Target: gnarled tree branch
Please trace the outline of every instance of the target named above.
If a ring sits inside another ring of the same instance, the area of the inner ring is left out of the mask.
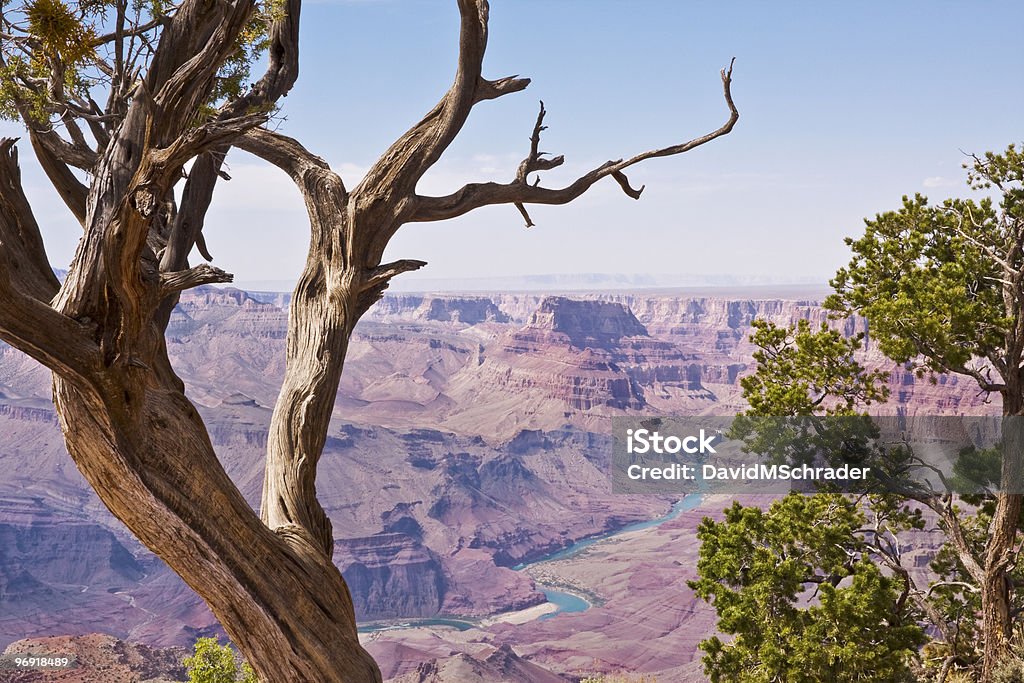
[[[293,179],[304,197],[310,224],[310,246],[305,267],[294,291],[290,307],[285,377],[270,423],[261,513],[264,524],[312,547],[329,559],[333,553],[332,524],[316,498],[316,468],[324,445],[351,331],[358,317],[362,270],[354,259],[349,198],[341,178],[323,161],[290,137],[262,129],[254,129],[238,140],[237,146],[281,168]]]
[[[48,262],[39,229],[23,190],[14,138],[0,139],[0,338],[42,363],[72,383],[80,386],[96,382],[100,374],[99,352],[84,326],[53,309],[48,303],[60,285]]]
[[[188,265],[188,256],[194,245],[206,261],[212,261],[203,233],[206,214],[212,202],[214,189],[219,179],[230,179],[222,169],[223,162],[232,144],[221,144],[200,154],[191,169],[182,193],[181,204],[170,226],[163,251],[160,255],[160,271],[165,273],[185,269]],[[267,115],[278,100],[290,91],[298,76],[300,0],[286,0],[281,16],[275,20],[270,29],[267,68],[263,76],[243,95],[224,105],[216,117],[219,122],[246,116],[249,112],[260,112]],[[165,327],[178,297],[173,294],[161,302],[158,314],[160,327]]]
[[[361,291],[358,297],[358,310],[360,316],[380,299],[390,283],[391,279],[400,274],[417,270],[426,265],[425,261],[409,259],[404,259],[381,265],[369,271],[361,287]]]
[[[220,269],[204,263],[187,270],[161,273],[160,278],[161,288],[166,295],[203,285],[218,283],[228,283],[233,282],[235,276]]]
[[[71,170],[68,164],[52,151],[52,147],[45,142],[45,138],[37,132],[30,130],[30,139],[37,158],[51,183],[78,222],[84,226],[86,218],[86,203],[88,190],[84,184],[80,182]]]
[[[730,115],[722,126],[711,132],[680,144],[643,152],[627,159],[606,162],[563,188],[551,189],[528,183],[524,175],[517,172],[516,180],[509,183],[470,183],[448,196],[438,197],[416,196],[409,222],[439,221],[457,217],[484,206],[502,204],[514,204],[525,214],[528,226],[533,225],[525,211],[525,204],[566,204],[579,197],[598,181],[609,176],[616,180],[628,196],[638,199],[643,188],[636,190],[631,187],[623,171],[632,166],[649,159],[682,154],[731,132],[740,117],[731,93],[733,62],[721,72],[724,96]],[[531,142],[531,153],[519,168],[536,162],[536,138],[543,128],[541,124],[545,112],[542,106]]]
[[[435,107],[418,123],[392,144],[367,173],[352,195],[358,196],[362,214],[375,217],[361,224],[351,238],[366,252],[368,263],[379,263],[387,243],[406,219],[408,200],[414,197],[416,184],[437,161],[463,128],[474,105],[480,101],[525,88],[529,83],[528,79],[509,78],[491,82],[482,78],[482,64],[487,43],[489,8],[487,0],[457,0],[461,19],[457,68],[454,82]],[[400,204],[401,212],[393,211]]]
[[[491,81],[481,78],[476,87],[475,98],[476,102],[493,99],[509,94],[521,91],[528,87],[531,81],[529,78],[520,78],[517,76],[510,76]]]
[[[236,146],[278,167],[286,173],[302,188],[309,181],[305,176],[309,173],[330,173],[333,177],[332,182],[341,182],[340,178],[330,168],[326,161],[310,152],[300,143],[291,137],[263,128],[253,128],[235,142]]]
[[[489,203],[517,204],[530,224],[526,203],[568,203],[606,175],[613,177],[631,197],[640,196],[629,184],[623,170],[648,158],[680,154],[728,133],[739,118],[730,93],[731,68],[722,71],[723,88],[730,113],[729,121],[716,131],[679,145],[648,151],[625,160],[606,163],[563,190],[551,190],[529,183],[529,175],[561,166],[563,157],[548,157],[539,147],[545,112],[543,105],[535,123],[530,150],[512,183],[468,186],[451,198],[417,197],[414,186],[461,131],[474,104],[524,89],[530,81],[513,76],[489,82],[480,75],[486,45],[488,8],[485,0],[459,0],[461,23],[458,68],[454,82],[436,106],[382,155],[351,194],[328,165],[289,137],[263,129],[251,129],[234,144],[278,166],[290,176],[302,192],[310,219],[311,241],[306,266],[292,297],[288,339],[288,360],[284,383],[272,420],[262,510],[263,518],[271,528],[296,528],[329,553],[331,529],[315,495],[315,470],[326,435],[349,336],[358,318],[378,298],[393,276],[422,267],[422,261],[404,260],[379,266],[387,242],[405,222],[448,219]]]
[[[8,244],[0,238],[0,339],[35,359],[72,384],[79,386],[98,383],[101,373],[99,348],[89,337],[87,328],[53,309],[46,303],[26,294],[14,284],[11,262],[7,255]]]
[[[57,291],[59,283],[49,263],[39,228],[21,183],[21,172],[19,164],[16,143],[17,139],[4,138],[0,140],[0,241],[4,242],[3,253],[9,270],[7,276],[20,291],[40,301],[49,301]]]
[[[160,272],[171,272],[187,268],[189,253],[201,238],[206,214],[212,202],[213,194],[219,175],[222,161],[217,152],[208,151],[200,154],[193,163],[181,194],[181,203],[171,225],[163,252],[160,256]],[[213,260],[206,251],[204,242],[201,251],[206,260]]]

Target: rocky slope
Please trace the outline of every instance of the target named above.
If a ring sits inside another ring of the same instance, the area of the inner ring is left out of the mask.
[[[525,660],[517,655],[510,645],[504,645],[481,658],[460,652],[441,660],[436,659],[419,665],[415,671],[392,679],[393,683],[445,683],[456,681],[463,683],[520,683],[527,681],[534,683],[565,683],[576,678],[558,675],[538,665]]]
[[[181,647],[157,648],[123,641],[105,634],[96,633],[75,637],[52,637],[27,639],[9,644],[3,653],[5,657],[40,655],[72,658],[75,665],[67,669],[24,671],[0,670],[0,683],[169,683],[188,680],[182,662],[188,651]]]

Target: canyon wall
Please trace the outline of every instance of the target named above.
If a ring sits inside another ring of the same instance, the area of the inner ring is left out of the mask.
[[[349,581],[361,620],[444,615],[475,617],[537,604],[544,599],[528,576],[510,567],[587,537],[665,513],[671,500],[612,495],[606,474],[610,417],[641,414],[731,414],[742,408],[738,380],[751,366],[750,325],[753,320],[825,322],[828,315],[813,301],[658,293],[549,296],[530,294],[385,296],[356,328],[318,477],[318,492],[336,530],[335,558]],[[0,645],[29,636],[80,634],[98,630],[156,645],[182,645],[218,627],[203,605],[160,561],[131,538],[95,498],[67,456],[49,398],[49,374],[20,354],[0,345],[0,550]],[[211,288],[185,293],[166,334],[172,361],[207,424],[220,459],[251,504],[258,507],[268,424],[283,372],[287,298]],[[864,360],[890,371],[891,409],[909,413],[976,414],[997,411],[967,380],[942,376],[934,383],[885,362],[868,339]],[[848,335],[867,330],[863,319],[837,323]]]

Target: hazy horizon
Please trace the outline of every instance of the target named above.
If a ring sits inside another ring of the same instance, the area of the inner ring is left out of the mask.
[[[384,294],[457,294],[538,293],[635,292],[639,294],[653,294],[679,291],[688,293],[705,292],[711,295],[731,295],[735,293],[749,292],[778,296],[824,294],[830,291],[827,282],[809,278],[803,279],[750,275],[712,274],[706,275],[666,274],[592,273],[545,273],[545,274],[484,277],[427,277],[416,274],[395,280]],[[296,280],[285,279],[267,280],[238,280],[226,285],[214,285],[221,288],[234,288],[252,292],[279,293],[291,294]]]
[[[566,156],[566,165],[542,178],[546,186],[560,185],[603,161],[686,140],[720,126],[726,115],[717,71],[736,56],[733,92],[742,117],[733,133],[680,157],[650,160],[630,173],[632,184],[648,186],[639,202],[628,198],[608,180],[569,206],[531,209],[537,227],[527,230],[514,207],[491,207],[450,222],[406,225],[391,243],[385,258],[415,258],[429,262],[421,273],[396,278],[395,289],[417,287],[418,278],[465,279],[560,273],[680,273],[825,282],[849,258],[842,237],[860,233],[863,218],[898,206],[902,194],[964,195],[963,153],[998,150],[1022,138],[1018,118],[1024,94],[1014,86],[1024,62],[1015,31],[1024,17],[1020,3],[776,4],[746,2],[730,6],[650,0],[635,2],[492,2],[489,50],[484,70],[488,78],[519,74],[534,79],[526,92],[479,104],[462,134],[420,185],[421,193],[448,193],[467,181],[508,180],[524,155],[540,98],[549,110],[541,149]],[[447,88],[454,70],[458,25],[456,3],[433,0],[324,0],[303,8],[302,73],[274,125],[329,161],[351,188],[387,145],[430,109]],[[309,230],[301,197],[284,174],[237,150],[227,160],[233,180],[219,184],[204,233],[217,265],[235,274],[239,282],[293,280],[302,269]],[[25,180],[54,265],[66,269],[81,232],[38,169],[27,141],[21,141]],[[544,50],[525,50],[524,40],[542,35]],[[21,135],[20,127],[4,122],[0,134]]]

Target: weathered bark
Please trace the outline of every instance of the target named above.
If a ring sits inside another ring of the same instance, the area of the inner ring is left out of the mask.
[[[55,398],[72,457],[105,504],[144,543],[152,549],[204,599],[235,642],[265,681],[328,682],[380,681],[380,674],[369,655],[359,646],[350,596],[339,571],[318,547],[311,546],[302,531],[286,526],[272,531],[263,524],[232,483],[217,460],[198,413],[179,390],[160,386],[156,372],[143,372],[147,387],[141,407],[127,405],[120,395],[108,396],[77,388],[58,377],[55,386]],[[111,386],[105,395],[123,387]]]
[[[3,250],[0,254],[6,268],[20,270],[15,279],[27,292],[39,294],[39,298],[50,299],[59,287],[59,282],[46,258],[41,234],[26,197],[22,191],[20,169],[15,139],[1,139],[0,144],[0,241],[3,245]]]
[[[127,86],[130,64],[116,48],[108,109],[116,124],[89,119],[99,149],[89,150],[73,125],[71,143],[48,134],[32,137],[38,156],[85,232],[64,284],[58,289],[21,186],[12,140],[0,143],[0,337],[54,370],[54,398],[70,454],[103,503],[205,600],[245,656],[265,682],[319,683],[380,681],[380,671],[358,642],[351,598],[342,576],[332,562],[333,531],[316,495],[315,470],[324,446],[350,335],[360,316],[379,298],[393,277],[425,265],[416,259],[380,263],[389,239],[408,221],[439,220],[486,204],[513,203],[527,216],[525,204],[570,202],[602,178],[612,177],[631,198],[639,197],[621,171],[651,157],[680,154],[729,132],[739,117],[730,94],[731,70],[721,72],[729,117],[724,127],[687,143],[604,164],[560,192],[545,190],[526,176],[561,164],[538,153],[541,118],[536,122],[530,154],[509,186],[473,186],[451,198],[419,197],[415,185],[457,137],[475,104],[523,90],[530,82],[517,76],[488,81],[481,76],[489,10],[486,0],[459,0],[461,25],[457,78],[436,106],[383,154],[351,194],[327,164],[290,138],[256,127],[297,78],[299,0],[290,0],[272,29],[268,71],[251,89],[201,125],[189,125],[253,8],[253,2],[218,3],[185,0],[164,27],[147,73],[134,91]],[[306,198],[311,233],[309,253],[290,307],[285,378],[271,421],[260,516],[248,506],[217,460],[203,423],[168,360],[163,332],[180,290],[206,283],[230,281],[231,275],[206,264],[189,268],[188,255],[196,245],[207,258],[201,235],[225,153],[234,144],[286,170]],[[117,43],[132,30],[124,26],[124,3],[117,4],[117,31],[100,39]],[[196,159],[178,205],[172,191],[187,160]],[[93,178],[86,194],[68,165],[88,168]]]
[[[996,505],[982,557],[976,555],[977,551],[965,537],[959,516],[960,511],[952,507],[952,501],[922,500],[939,514],[939,525],[973,583],[964,585],[979,595],[981,604],[980,615],[982,643],[982,683],[990,681],[997,666],[1008,658],[1015,619],[1012,601],[1014,588],[1010,575],[1016,565],[1016,539],[1024,498],[1019,492],[1019,483],[1017,490],[997,492],[994,496]],[[1024,442],[1019,434],[1012,434],[1003,445],[1003,482],[1020,482],[1021,446]],[[1020,431],[1021,425],[1015,425],[1008,430],[1004,423],[1004,435]],[[1016,479],[1007,478],[1009,470],[1016,470]],[[930,615],[937,626],[940,622]]]
[[[85,232],[67,279],[59,292],[21,188],[11,141],[4,143],[3,260],[0,281],[0,336],[55,370],[55,401],[71,456],[107,507],[202,596],[265,681],[379,681],[376,665],[358,643],[351,600],[342,577],[320,545],[312,546],[303,528],[288,524],[270,530],[247,504],[217,460],[197,411],[187,400],[166,356],[158,305],[184,288],[230,278],[225,272],[205,266],[187,268],[183,258],[198,236],[194,221],[201,220],[212,190],[206,176],[198,174],[175,235],[159,235],[168,218],[162,204],[186,160],[208,149],[217,149],[262,119],[246,116],[256,103],[252,97],[243,111],[192,129],[185,127],[209,89],[210,80],[251,10],[251,4],[215,5],[195,1],[184,5],[162,39],[142,92],[132,101],[116,134],[98,158],[84,212],[78,211],[79,199],[66,194],[73,211],[83,220]],[[164,269],[152,246],[172,236],[174,248]],[[278,97],[294,79],[265,78],[265,92]],[[54,164],[52,177],[66,178],[66,168]]]
[[[311,241],[306,266],[291,301],[286,373],[271,424],[261,516],[272,529],[283,524],[297,524],[330,553],[331,527],[315,496],[315,468],[323,448],[349,337],[358,318],[380,295],[394,275],[421,267],[425,263],[408,259],[381,266],[381,257],[390,239],[405,222],[443,218],[430,212],[433,205],[446,202],[416,195],[416,184],[457,136],[475,104],[526,88],[529,80],[512,77],[491,81],[482,78],[482,60],[486,48],[488,7],[483,0],[460,0],[461,27],[458,67],[453,84],[436,106],[387,150],[350,194],[327,164],[288,137],[260,129],[251,130],[234,144],[287,171],[304,195],[311,226]],[[634,199],[640,195],[629,187],[622,170],[647,158],[681,154],[729,132],[739,118],[730,93],[731,71],[722,73],[724,92],[730,115],[724,127],[682,145],[642,153],[624,162],[610,162],[581,178],[567,192],[549,191],[527,182],[527,174],[559,166],[563,158],[544,160],[538,150],[543,108],[535,126],[529,158],[520,166],[515,182],[492,193],[489,188],[473,191],[473,204],[454,207],[458,214],[487,203],[514,203],[525,213],[524,203],[566,203],[581,195],[601,178],[612,176]]]
[[[1008,656],[1014,620],[1012,606],[1013,585],[1009,575],[1016,563],[1015,536],[1021,509],[1020,485],[1022,440],[1020,417],[1003,417],[1003,455],[1001,480],[1003,489],[994,494],[996,505],[987,540],[983,548],[979,548],[968,538],[961,520],[963,511],[955,505],[954,496],[950,493],[939,495],[923,489],[905,490],[900,493],[927,506],[936,513],[938,526],[966,572],[966,581],[945,581],[932,584],[927,592],[916,591],[915,599],[935,627],[950,641],[945,619],[928,600],[933,590],[944,585],[958,585],[967,591],[978,595],[980,602],[980,628],[982,656],[982,683],[992,680],[994,669]]]
[[[982,681],[993,680],[995,670],[1009,655],[1014,623],[1013,599],[1014,589],[1010,574],[1015,569],[1018,558],[1017,536],[1024,504],[1024,496],[1020,493],[1024,468],[1024,419],[1013,413],[1003,420],[1003,442],[1002,446],[1001,489],[996,495],[996,506],[990,526],[981,584],[981,615],[984,650]],[[1012,412],[1014,407],[1011,403],[1007,408]]]
[[[74,175],[69,166],[52,153],[46,143],[46,134],[30,131],[30,137],[36,156],[54,188],[61,197],[78,222],[84,225],[88,190]]]
[[[307,532],[310,541],[329,558],[333,552],[333,535],[330,521],[317,500],[315,486],[316,467],[324,445],[351,331],[358,317],[358,269],[350,267],[346,238],[351,232],[346,220],[347,204],[344,188],[337,176],[319,166],[301,170],[307,191],[312,236],[306,266],[294,291],[290,309],[284,381],[272,417],[268,439],[267,462],[261,509],[262,520],[272,529],[293,525]]]
[[[982,614],[982,632],[985,639],[984,643],[983,682],[992,680],[995,668],[1008,657],[1014,622],[1011,607],[1012,585],[1009,574],[1015,563],[1015,538],[1022,507],[1022,496],[1015,494],[998,494],[996,511],[994,515],[981,590]]]

